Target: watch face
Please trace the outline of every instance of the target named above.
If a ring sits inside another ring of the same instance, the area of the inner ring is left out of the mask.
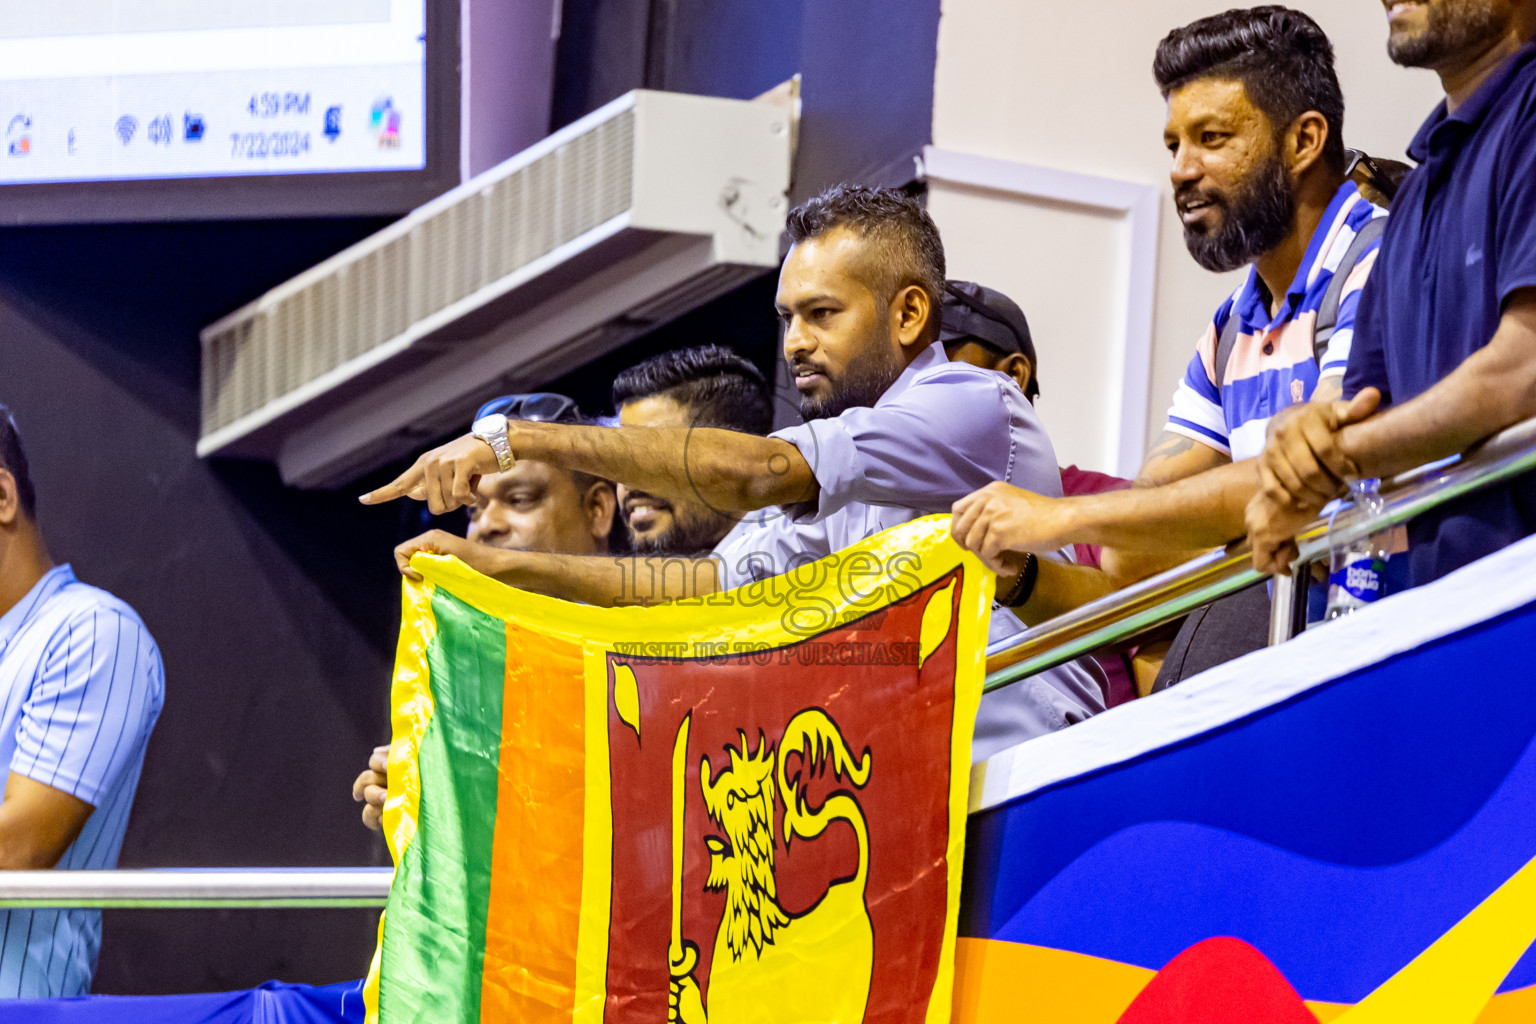
[[[500,413],[494,413],[476,420],[472,426],[472,432],[477,435],[500,435],[506,433],[508,424],[507,416]]]

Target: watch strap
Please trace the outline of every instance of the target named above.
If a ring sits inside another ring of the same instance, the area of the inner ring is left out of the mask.
[[[498,472],[508,472],[515,466],[516,462],[515,454],[512,450],[506,429],[490,433],[475,432],[475,436],[489,445],[497,458]]]

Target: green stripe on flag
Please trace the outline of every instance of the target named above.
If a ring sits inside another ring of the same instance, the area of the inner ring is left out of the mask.
[[[380,1024],[415,1024],[419,1022],[478,1022],[495,816],[506,655],[505,624],[468,606],[439,587],[431,598],[438,631],[427,658],[435,713],[424,734],[419,755],[421,790],[418,830],[396,872],[386,911],[380,991]]]

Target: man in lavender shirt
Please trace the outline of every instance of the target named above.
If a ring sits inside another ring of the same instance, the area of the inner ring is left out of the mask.
[[[1016,382],[1001,374],[949,360],[938,340],[945,271],[942,243],[932,221],[914,200],[895,190],[840,185],[798,207],[789,215],[790,250],[782,267],[776,304],[785,326],[784,349],[807,423],[763,437],[711,429],[611,429],[521,423],[494,424],[424,455],[401,478],[361,499],[371,503],[410,495],[440,513],[467,501],[475,476],[498,471],[502,453],[554,462],[671,499],[692,496],[743,520],[692,572],[670,574],[677,589],[653,596],[662,599],[698,596],[775,576],[923,515],[946,512],[956,499],[995,479],[1060,496],[1061,480],[1051,443]],[[1080,660],[984,696],[972,751],[977,761],[1026,739],[1073,724],[1103,709],[1103,677],[1094,663]],[[513,585],[599,605],[632,599],[634,572],[616,561],[487,549],[450,535],[433,532],[396,549],[403,573],[416,549],[455,554],[479,570]],[[1003,604],[1021,604],[1036,573],[1027,562],[998,581]],[[999,606],[991,619],[993,644],[1023,630],[1018,618]]]

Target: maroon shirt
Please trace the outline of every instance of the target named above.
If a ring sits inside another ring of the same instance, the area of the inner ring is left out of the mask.
[[[1126,489],[1132,486],[1131,480],[1070,466],[1060,469],[1064,494],[1069,497]],[[1107,655],[1095,657],[1109,679],[1105,702],[1107,707],[1113,707],[1133,699],[1137,696],[1128,656]],[[1099,568],[1102,549],[1096,545],[1073,544],[1078,564]]]

